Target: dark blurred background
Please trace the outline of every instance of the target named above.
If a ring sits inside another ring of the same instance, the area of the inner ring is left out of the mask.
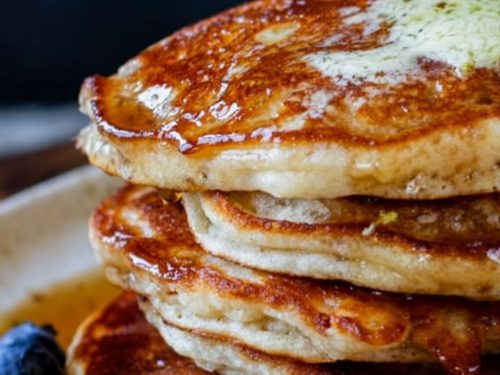
[[[0,0],[0,197],[45,177],[84,162],[83,158],[73,151],[69,141],[86,122],[86,118],[78,113],[76,101],[80,85],[84,77],[96,73],[107,75],[113,73],[124,61],[133,56],[149,45],[184,26],[243,2],[243,0],[61,0]]]
[[[96,72],[107,74],[114,72],[119,65],[149,45],[183,26],[194,22],[243,1],[233,0],[147,0],[141,1],[117,0],[3,0],[0,3],[0,49],[1,53],[0,86],[0,98],[3,102],[36,101],[50,102],[74,99],[83,77]]]

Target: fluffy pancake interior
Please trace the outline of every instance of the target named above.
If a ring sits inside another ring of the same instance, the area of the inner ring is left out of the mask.
[[[332,200],[279,199],[263,193],[208,193],[184,193],[183,198],[191,229],[202,246],[211,253],[249,266],[274,272],[328,279],[342,279],[364,286],[396,292],[459,295],[477,299],[500,300],[500,262],[498,257],[500,242],[500,195],[455,198],[450,200],[421,202],[403,201],[391,201],[362,197]]]
[[[368,374],[375,375],[446,375],[446,371],[434,364],[400,364],[396,363],[386,364],[343,362],[325,365],[316,365],[297,362],[284,357],[270,356],[250,349],[234,341],[222,340],[180,329],[165,323],[161,316],[147,300],[142,300],[141,306],[149,322],[157,328],[169,345],[181,355],[191,358],[202,368],[226,375],[301,375],[364,375]],[[491,363],[486,362],[486,366],[483,366],[482,371],[485,375],[493,375],[498,361],[492,358]]]

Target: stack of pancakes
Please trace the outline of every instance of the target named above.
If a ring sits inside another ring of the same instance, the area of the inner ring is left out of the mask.
[[[439,362],[452,374],[479,374],[482,355],[500,353],[500,89],[500,21],[498,0],[477,1],[335,0],[264,0],[251,2],[180,31],[143,51],[110,77],[93,76],[85,81],[80,95],[82,108],[93,121],[79,136],[78,143],[93,164],[132,183],[99,205],[90,221],[91,240],[111,282],[138,294],[140,309],[172,350],[181,356],[174,360],[221,374],[347,374],[346,365],[336,361],[408,363],[399,373],[416,373],[415,364]],[[70,370],[76,373],[89,373],[89,344],[103,318],[102,314],[83,325],[71,349]],[[138,309],[127,294],[108,311]],[[357,372],[378,371],[375,364]],[[437,373],[432,364],[428,373]]]

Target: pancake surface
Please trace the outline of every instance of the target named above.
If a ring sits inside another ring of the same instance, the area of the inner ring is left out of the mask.
[[[418,202],[414,201],[394,201],[372,198],[356,197],[327,200],[279,199],[263,193],[240,193],[206,192],[202,193],[183,193],[183,200],[191,228],[201,246],[214,255],[252,267],[272,272],[326,279],[342,279],[365,287],[396,292],[467,296],[474,299],[500,300],[500,194]]]
[[[500,21],[498,0],[445,2],[437,0],[410,2],[402,0],[263,0],[249,3],[182,30],[152,46],[130,61],[112,77],[92,76],[83,85],[80,98],[83,110],[94,122],[79,136],[79,145],[96,165],[129,181],[176,190],[261,190],[280,197],[325,198],[359,194],[411,199],[436,198],[498,191],[500,185]]]
[[[163,339],[153,327],[148,324],[138,306],[137,301],[137,296],[132,293],[124,293],[118,297],[106,307],[90,316],[79,328],[68,352],[67,365],[68,375],[169,375],[173,374],[186,375],[201,375],[209,373],[197,367],[191,360],[178,355],[166,345]]]
[[[449,370],[471,373],[470,369],[478,365],[480,353],[497,352],[500,348],[500,303],[481,303],[451,298],[414,297],[374,292],[340,283],[319,281],[268,274],[241,267],[205,253],[196,243],[188,228],[187,220],[179,201],[164,201],[152,188],[126,187],[100,205],[91,219],[91,240],[110,280],[127,289],[132,289],[145,296],[168,324],[198,333],[236,341],[255,350],[308,362],[330,362],[341,359],[406,362],[441,360]]]

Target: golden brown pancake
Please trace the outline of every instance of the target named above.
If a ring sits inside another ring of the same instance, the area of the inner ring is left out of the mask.
[[[373,291],[338,282],[330,282],[271,274],[242,267],[205,253],[196,243],[189,229],[184,211],[179,201],[171,200],[164,201],[153,188],[126,187],[101,204],[91,218],[91,240],[110,280],[122,287],[133,290],[147,297],[166,323],[195,333],[238,342],[254,350],[312,363],[331,362],[342,359],[378,362],[404,362],[441,361],[447,369],[457,374],[474,374],[480,362],[480,355],[500,351],[500,302],[482,303],[455,298],[401,295]]]
[[[474,299],[500,300],[500,194],[429,201],[396,201],[365,197],[353,197],[328,200],[279,199],[263,193],[221,192],[183,193],[183,200],[191,228],[201,246],[212,254],[248,266],[273,272],[326,279],[342,279],[361,286],[396,292],[467,296]]]
[[[153,327],[148,324],[138,306],[136,294],[131,293],[124,293],[118,297],[106,307],[88,317],[78,330],[68,351],[67,366],[68,375],[168,375],[172,374],[187,375],[198,375],[209,373],[199,368],[189,359],[180,356],[164,343],[163,339]]]
[[[261,0],[246,4],[181,30],[143,51],[110,77],[94,76],[85,81],[80,94],[81,107],[93,123],[80,134],[78,144],[94,164],[131,182],[177,190],[265,191],[279,197],[312,198],[332,198],[349,195],[372,195],[393,198],[436,198],[498,191],[500,183],[500,19],[497,0],[444,2],[437,0],[410,1],[356,0]]]
[[[199,375],[210,373],[195,366],[192,361],[175,353],[163,340],[154,327],[148,324],[138,306],[136,296],[131,293],[124,293],[106,307],[92,315],[81,325],[68,354],[68,366],[67,370],[69,375],[83,374],[106,375],[178,375]],[[287,361],[283,358],[268,356],[243,347],[216,340],[212,338],[204,337],[163,325],[162,331],[166,340],[181,351],[196,348],[196,344],[204,351],[190,354],[210,354],[218,348],[229,353],[237,353],[239,360],[229,364],[206,361],[205,366],[217,366],[223,370],[218,373],[225,374],[239,365],[239,374],[257,374],[249,371],[257,367],[266,370],[268,374],[291,375],[364,375],[368,373],[375,375],[439,375],[445,373],[436,365],[360,364],[346,362],[328,366],[316,366]],[[491,375],[498,364],[498,359],[490,358],[484,371],[484,375]],[[215,355],[209,358],[215,360]]]
[[[191,332],[179,329],[165,323],[154,310],[149,303],[143,301],[140,306],[145,312],[147,319],[157,328],[169,345],[181,354],[192,358],[202,367],[222,374],[261,375],[365,375],[436,375],[449,373],[435,364],[416,364],[344,362],[316,365],[291,361],[283,357],[271,356],[252,350],[234,341],[215,339],[209,336],[196,334]],[[485,375],[489,374],[493,375],[498,368],[499,362],[499,357],[491,357],[484,360],[481,370],[481,374]]]

